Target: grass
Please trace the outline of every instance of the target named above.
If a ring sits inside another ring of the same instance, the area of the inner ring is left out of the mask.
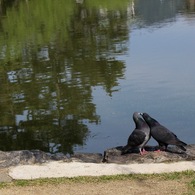
[[[189,190],[193,194],[195,194],[195,171],[184,171],[182,172],[167,173],[161,174],[134,174],[124,175],[104,176],[95,177],[93,176],[88,176],[69,178],[53,178],[30,180],[15,180],[9,183],[0,183],[0,188],[10,187],[17,186],[23,187],[24,186],[36,186],[49,185],[47,184],[53,185],[69,183],[98,183],[103,182],[103,183],[111,181],[130,180],[134,180],[138,181],[150,179],[162,181],[173,180],[180,181],[181,179],[187,183]]]
[[[189,195],[191,195],[195,194],[195,178],[193,179],[188,183]]]

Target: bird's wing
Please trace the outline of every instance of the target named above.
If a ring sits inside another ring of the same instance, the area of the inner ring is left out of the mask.
[[[146,135],[144,132],[138,129],[135,129],[129,137],[128,140],[128,145],[131,145],[132,147],[134,146],[138,146],[140,145],[145,141]]]
[[[170,144],[174,144],[177,139],[177,136],[172,132],[165,127],[161,125],[153,127],[151,132],[153,137],[158,141],[162,142],[163,143]]]

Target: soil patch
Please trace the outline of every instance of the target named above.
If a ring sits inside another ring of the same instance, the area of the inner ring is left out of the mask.
[[[174,194],[175,195],[188,194],[189,192],[188,188],[187,181],[182,179],[167,181],[163,180],[149,179],[145,179],[143,180],[129,180],[109,181],[94,183],[71,183],[57,184],[59,185],[53,184],[45,184],[41,186],[37,185],[33,186],[19,187],[7,187],[3,189],[0,189],[0,194],[5,195],[35,195],[33,194],[40,195],[57,195],[55,194],[62,195],[98,195],[102,194],[107,195],[114,195],[112,194],[119,195],[124,194],[141,195],[145,194],[146,195],[158,195],[165,194],[170,195]]]

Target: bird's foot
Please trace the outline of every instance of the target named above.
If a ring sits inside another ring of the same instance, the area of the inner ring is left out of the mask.
[[[140,150],[140,154],[143,155],[149,153],[144,149],[142,150]]]
[[[140,152],[141,155],[144,155],[148,153],[147,151],[143,152]]]

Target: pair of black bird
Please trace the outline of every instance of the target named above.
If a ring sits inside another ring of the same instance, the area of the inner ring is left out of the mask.
[[[146,113],[141,113],[135,112],[133,115],[133,119],[135,123],[135,128],[131,134],[128,139],[127,145],[123,147],[122,152],[122,154],[126,153],[128,150],[136,147],[139,148],[140,154],[142,155],[146,152],[144,148],[144,147],[147,143],[151,137],[151,136],[158,142],[160,151],[161,150],[167,150],[167,146],[170,145],[174,145],[178,146],[181,150],[185,151],[187,150],[183,147],[187,145],[187,144],[178,139],[176,135],[165,127],[161,125],[158,121],[151,117]]]

